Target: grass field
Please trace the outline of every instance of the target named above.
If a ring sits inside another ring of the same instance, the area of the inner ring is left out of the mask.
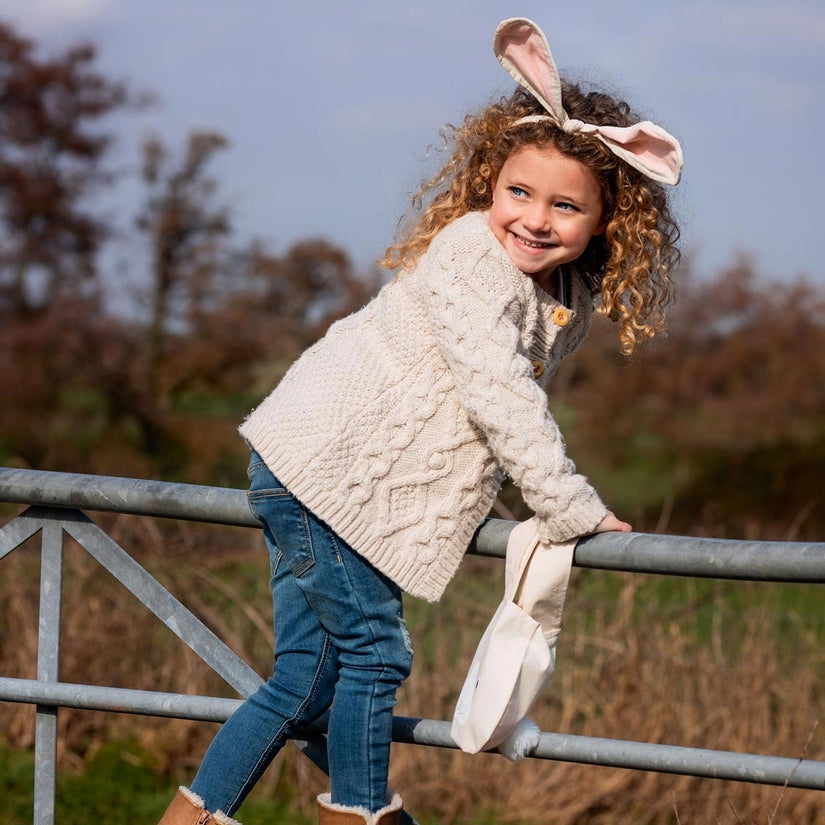
[[[825,760],[825,627],[821,586],[731,583],[574,570],[555,678],[533,714],[543,729],[597,736]],[[395,745],[391,780],[421,823],[603,825],[669,823],[676,825],[816,825],[825,821],[824,793],[531,760],[512,765],[499,757]],[[61,713],[57,823],[155,822],[177,784],[189,782],[216,725],[63,709]],[[256,532],[113,516],[99,519],[108,531],[263,675],[272,657],[266,557]],[[231,691],[81,549],[70,545],[66,553],[61,678],[66,681],[190,693],[231,695]],[[399,694],[398,714],[449,719],[477,640],[502,593],[502,564],[469,557],[444,599],[435,605],[408,600],[406,608],[416,653],[415,673]],[[0,673],[33,679],[36,655],[38,563],[34,542],[4,558],[0,590],[5,615],[0,632]],[[278,758],[237,816],[246,824],[314,821],[314,794],[326,789],[325,778],[298,753],[289,748]],[[13,824],[31,822],[33,707],[0,705],[0,785]]]

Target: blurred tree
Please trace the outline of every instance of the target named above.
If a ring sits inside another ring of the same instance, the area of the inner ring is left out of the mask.
[[[177,161],[157,137],[151,137],[144,143],[142,179],[148,190],[146,202],[137,219],[137,227],[147,237],[151,250],[151,284],[149,328],[145,344],[146,394],[161,407],[167,406],[172,388],[161,381],[162,364],[168,356],[168,336],[174,330],[180,331],[191,318],[209,309],[209,298],[216,275],[227,254],[225,242],[229,232],[228,210],[213,202],[218,184],[207,174],[207,167],[217,151],[226,147],[227,140],[217,133],[197,132],[189,136],[183,157]]]
[[[742,535],[758,524],[763,537],[813,536],[825,529],[825,497],[820,477],[825,448],[825,302],[822,293],[805,282],[762,282],[748,257],[741,257],[712,279],[701,279],[685,269],[678,301],[671,312],[669,337],[647,346],[629,361],[616,354],[615,331],[606,323],[596,323],[588,341],[567,365],[550,395],[573,419],[568,435],[573,455],[606,489],[615,491],[627,517],[636,520],[641,529],[672,529],[678,532]]]
[[[206,398],[223,392],[250,399],[257,389],[256,374],[276,380],[283,366],[323,332],[330,322],[362,304],[377,288],[377,275],[369,279],[355,272],[346,253],[325,240],[315,239],[294,244],[284,255],[272,255],[257,241],[240,250],[232,244],[229,209],[222,203],[218,183],[208,174],[211,161],[228,144],[223,136],[213,133],[193,133],[178,158],[155,136],[144,144],[142,178],[148,193],[135,225],[148,241],[151,253],[147,328],[143,338],[121,337],[124,347],[136,346],[130,372],[134,380],[124,381],[122,370],[130,359],[111,359],[118,372],[105,377],[112,412],[118,417],[127,415],[137,422],[146,452],[157,455],[175,453],[170,426],[175,403],[184,396]],[[276,370],[260,369],[261,361],[275,361]]]
[[[322,239],[299,242],[282,255],[269,254],[260,241],[238,250],[231,239],[229,213],[210,170],[216,155],[228,145],[223,135],[200,131],[189,136],[180,154],[170,150],[160,137],[150,137],[143,146],[141,176],[146,195],[134,224],[148,252],[133,259],[146,264],[146,311],[130,318],[107,316],[96,277],[96,256],[111,226],[93,211],[93,194],[113,177],[104,166],[111,138],[90,128],[104,116],[132,103],[131,92],[95,71],[93,46],[79,46],[54,59],[38,59],[34,44],[0,24],[0,336],[0,386],[4,386],[4,403],[0,405],[0,454],[4,460],[57,469],[129,472],[182,476],[186,471],[192,420],[202,407],[228,409],[218,396],[236,396],[239,409],[270,388],[296,354],[323,332],[332,320],[360,306],[378,287],[378,275],[356,273],[346,253]],[[128,453],[149,457],[149,464],[127,460]],[[234,437],[234,418],[224,426]]]
[[[379,289],[381,277],[377,270],[367,273],[356,272],[346,252],[323,238],[312,238],[294,244],[282,255],[272,255],[254,243],[245,255],[244,280],[247,285],[232,301],[233,307],[242,309],[250,323],[265,328],[270,336],[270,352],[278,352],[282,358],[292,359],[325,332],[330,323],[362,306]]]
[[[128,409],[140,428],[146,451],[152,454],[169,449],[169,437],[163,422],[181,374],[174,366],[181,363],[177,356],[192,317],[208,309],[212,285],[228,254],[229,217],[226,208],[214,203],[218,184],[208,175],[208,167],[216,152],[226,147],[228,141],[221,135],[209,132],[194,132],[188,137],[183,155],[176,159],[157,136],[148,137],[143,146],[142,179],[147,191],[146,200],[136,220],[137,229],[146,237],[150,248],[149,309],[148,331],[134,356],[142,376],[137,386],[116,380],[109,383],[109,393],[121,393],[110,399],[116,410]]]
[[[92,131],[92,124],[131,102],[124,85],[108,80],[94,68],[95,50],[92,45],[79,45],[52,59],[37,59],[32,42],[18,35],[10,26],[0,23],[0,233],[0,313],[18,315],[44,311],[69,297],[75,298],[94,291],[95,256],[110,227],[87,207],[87,197],[112,177],[102,164],[111,140],[109,135]]]
[[[91,197],[114,176],[104,166],[112,137],[94,128],[103,118],[135,102],[125,86],[107,79],[95,69],[95,49],[89,45],[78,45],[53,58],[39,58],[34,43],[19,35],[12,27],[0,23],[0,337],[0,384],[3,388],[3,402],[0,406],[0,451],[32,466],[57,465],[84,451],[89,413],[76,387],[89,359],[88,339],[91,328],[99,322],[102,309],[96,274],[96,255],[111,227],[91,207]]]

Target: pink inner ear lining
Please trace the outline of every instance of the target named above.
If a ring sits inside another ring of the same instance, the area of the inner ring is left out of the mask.
[[[670,147],[665,145],[660,142],[654,142],[638,138],[621,145],[626,147],[636,155],[640,157],[661,160],[667,159],[671,153]]]
[[[632,156],[632,158],[624,158],[634,166],[633,159],[643,164],[639,171],[654,173],[653,177],[664,182],[678,182],[682,165],[682,154],[678,142],[655,124],[644,121],[629,127],[599,127],[599,132],[602,137],[616,144]]]
[[[539,91],[546,101],[550,103],[554,110],[554,114],[559,114],[555,110],[556,106],[561,106],[560,91],[560,84],[554,81],[556,73],[554,64],[548,59],[548,55],[542,53],[539,47],[540,43],[536,43],[536,36],[532,34],[527,43],[527,51],[520,56],[525,61],[521,71]],[[524,72],[524,66],[529,67],[529,72]]]
[[[544,34],[532,21],[519,18],[501,23],[495,35],[494,48],[497,57],[507,71],[521,85],[533,94],[545,108],[561,122],[563,113],[558,72]]]

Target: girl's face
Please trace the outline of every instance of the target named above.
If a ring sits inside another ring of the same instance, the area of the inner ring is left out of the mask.
[[[494,186],[489,221],[492,232],[502,245],[515,267],[532,277],[540,286],[547,287],[549,278],[559,265],[576,260],[584,251],[592,236],[604,231],[602,199],[597,182],[591,172],[580,162],[562,154],[552,146],[539,147],[530,145],[516,150],[505,160]]]

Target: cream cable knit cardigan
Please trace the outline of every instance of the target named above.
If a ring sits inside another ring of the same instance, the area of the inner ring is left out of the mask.
[[[608,512],[595,491],[566,456],[562,435],[548,409],[545,385],[563,358],[580,344],[589,326],[593,302],[581,279],[572,274],[569,324],[559,327],[552,318],[559,304],[513,265],[489,228],[487,213],[475,212],[460,218],[441,231],[413,269],[402,271],[364,308],[338,322],[297,360],[276,388],[239,427],[243,437],[261,455],[280,482],[355,549],[410,594],[436,602],[457,569],[475,530],[489,513],[505,474],[511,477],[536,515],[542,541],[562,542],[592,530]],[[534,376],[534,361],[545,367],[538,380]]]

